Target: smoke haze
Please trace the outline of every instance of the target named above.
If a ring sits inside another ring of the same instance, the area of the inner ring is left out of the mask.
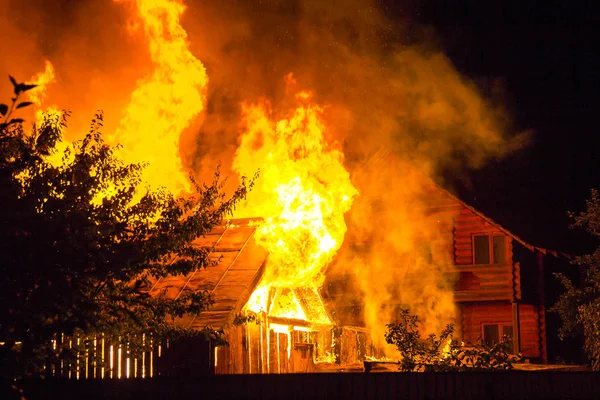
[[[345,270],[354,277],[353,285],[364,306],[364,321],[382,341],[384,326],[394,316],[385,314],[385,303],[403,303],[420,316],[428,332],[435,331],[455,317],[451,286],[442,273],[449,271],[452,261],[450,254],[430,249],[431,258],[420,255],[419,249],[439,242],[437,221],[430,221],[422,211],[423,186],[429,178],[439,180],[442,171],[481,167],[486,162],[523,146],[526,136],[513,134],[509,121],[484,99],[473,82],[459,74],[449,59],[429,42],[418,42],[420,29],[406,23],[411,17],[404,14],[402,21],[389,19],[374,0],[336,0],[188,1],[182,24],[188,34],[191,52],[205,65],[209,79],[206,110],[179,138],[183,165],[201,180],[209,180],[219,163],[231,189],[238,180],[231,168],[242,130],[240,104],[268,98],[274,110],[288,108],[284,78],[291,71],[301,86],[314,92],[314,100],[324,108],[323,116],[328,140],[338,142],[344,150],[346,167],[359,194],[347,216],[350,227],[346,240],[365,244],[359,251],[348,246],[338,255],[334,271]],[[43,70],[46,59],[55,67],[56,82],[47,88],[47,103],[73,110],[68,137],[71,141],[80,138],[97,108],[106,111],[105,131],[115,130],[138,80],[149,73],[151,63],[143,33],[129,16],[127,0],[43,1],[2,0],[0,8],[0,35],[3,39],[2,70],[23,81]],[[388,150],[383,165],[369,160],[381,148]],[[10,95],[8,78],[0,81],[0,91],[5,99]]]

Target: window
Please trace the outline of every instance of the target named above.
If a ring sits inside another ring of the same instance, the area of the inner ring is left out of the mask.
[[[501,341],[510,341],[512,346],[508,349],[512,353],[514,353],[514,343],[513,326],[506,324],[483,324],[482,326],[483,340],[486,344],[491,345],[495,343],[499,343]]]
[[[483,325],[483,341],[489,345],[496,343],[498,343],[500,339],[499,334],[499,326],[497,325]]]
[[[493,258],[493,264],[502,264],[506,263],[506,236],[492,236]]]
[[[489,235],[480,235],[474,237],[474,264],[490,264]]]
[[[505,264],[507,261],[507,237],[503,235],[475,235],[473,238],[473,246],[474,264]]]

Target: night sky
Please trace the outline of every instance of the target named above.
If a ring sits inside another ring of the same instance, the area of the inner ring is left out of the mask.
[[[543,247],[569,252],[589,251],[591,243],[583,233],[569,230],[566,210],[581,211],[592,187],[600,188],[599,162],[597,152],[600,59],[598,55],[600,40],[596,38],[599,14],[592,1],[516,1],[512,0],[462,1],[428,0],[410,5],[410,10],[393,1],[383,1],[389,14],[399,18],[407,11],[422,24],[432,28],[438,45],[451,59],[459,70],[493,95],[495,87],[501,86],[502,102],[507,106],[517,129],[533,131],[532,140],[528,147],[499,161],[491,163],[481,170],[467,172],[466,177],[448,177],[448,181],[463,199],[526,240]]]

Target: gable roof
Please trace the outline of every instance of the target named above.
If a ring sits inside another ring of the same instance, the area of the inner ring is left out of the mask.
[[[545,255],[550,254],[555,257],[562,256],[569,259],[573,257],[568,254],[544,248],[530,244],[484,214],[477,210],[455,195],[435,182],[429,177],[421,173],[422,178],[427,181],[429,186],[443,195],[451,199],[481,218],[500,231],[522,245],[529,250],[533,252],[538,251]],[[397,164],[397,157],[388,148],[380,147],[374,154],[365,161],[363,165],[368,165],[380,169],[390,168]],[[412,172],[418,173],[416,170]]]
[[[295,288],[271,288],[270,298],[268,306],[268,314],[270,318],[282,318],[307,323],[311,325],[332,325],[331,319],[326,309],[322,299],[316,288],[310,287],[299,287]]]
[[[176,325],[194,329],[202,329],[207,326],[217,329],[221,329],[234,320],[236,314],[240,312],[254,290],[262,275],[267,256],[267,252],[255,242],[254,235],[257,219],[233,219],[219,226],[215,226],[210,233],[195,240],[193,244],[199,247],[214,248],[211,257],[217,264],[185,275],[171,276],[158,279],[153,285],[149,292],[152,296],[165,296],[169,298],[177,298],[182,294],[189,291],[206,290],[212,295],[214,302],[207,310],[194,317],[187,315],[175,321]]]

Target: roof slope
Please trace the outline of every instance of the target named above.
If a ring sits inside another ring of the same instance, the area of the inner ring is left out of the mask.
[[[234,219],[223,225],[217,226],[208,234],[195,240],[194,244],[200,247],[208,247],[213,248],[212,258],[217,261],[217,265],[194,271],[187,275],[172,276],[158,279],[150,290],[150,295],[176,298],[188,291],[206,290],[213,296],[214,304],[207,310],[194,317],[189,315],[175,321],[177,325],[194,329],[202,329],[207,326],[217,329],[221,329],[233,320],[247,301],[261,278],[265,261],[267,257],[267,252],[255,242],[254,235],[257,219]]]
[[[470,205],[448,190],[444,188],[424,174],[420,174],[423,180],[428,183],[429,188],[445,196],[459,204],[484,220],[531,251],[538,251],[544,254],[550,254],[556,257],[561,256],[571,259],[569,254],[548,249],[533,245],[525,241],[504,227]],[[363,164],[380,169],[389,169],[398,168],[398,159],[388,148],[381,147],[369,158]],[[413,170],[412,173],[419,173]]]

